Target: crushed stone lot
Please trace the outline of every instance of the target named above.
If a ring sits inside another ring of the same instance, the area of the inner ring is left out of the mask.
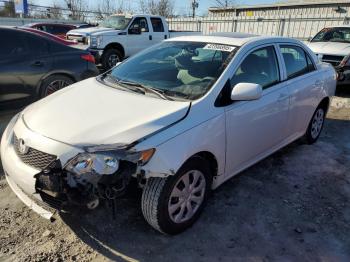
[[[56,221],[52,223],[40,217],[24,205],[14,194],[7,185],[1,168],[0,179],[0,261],[188,261],[350,261],[350,87],[339,90],[333,100],[322,135],[316,144],[309,146],[301,141],[297,141],[262,161],[227,182],[213,193],[200,219],[192,228],[177,236],[165,236],[152,229],[142,217],[139,192],[132,192],[117,204],[118,213],[114,221],[108,208],[101,207],[93,212],[77,212],[77,214],[61,214]],[[10,117],[6,115],[0,115],[0,126],[2,130]]]

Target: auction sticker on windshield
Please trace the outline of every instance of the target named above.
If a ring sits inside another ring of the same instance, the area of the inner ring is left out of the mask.
[[[202,49],[206,49],[222,51],[231,52],[236,49],[236,47],[228,45],[214,44],[208,44]]]

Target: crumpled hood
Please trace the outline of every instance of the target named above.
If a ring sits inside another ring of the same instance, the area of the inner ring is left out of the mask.
[[[146,95],[124,91],[100,83],[94,78],[90,78],[63,89],[27,107],[23,112],[23,118],[26,125],[32,130],[46,137],[69,144],[79,146],[97,145],[118,144],[129,144],[150,134],[170,125],[186,116],[190,103],[186,102],[171,101]]]
[[[85,36],[90,35],[96,33],[104,33],[109,32],[116,33],[120,31],[121,30],[116,30],[112,28],[100,27],[91,27],[89,28],[77,29],[71,30],[66,34],[69,35],[80,35]]]
[[[350,45],[349,43],[331,42],[311,42],[309,43],[308,44],[309,47],[314,53],[319,54],[324,54],[337,55],[341,55],[345,56],[350,54]]]

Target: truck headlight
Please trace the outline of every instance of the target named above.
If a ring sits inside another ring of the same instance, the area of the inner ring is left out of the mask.
[[[96,48],[100,46],[102,42],[102,36],[90,36],[89,38],[90,42],[89,40],[90,44],[90,47],[94,47]]]

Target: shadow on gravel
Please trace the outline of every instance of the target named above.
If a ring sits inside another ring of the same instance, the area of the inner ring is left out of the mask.
[[[350,261],[350,135],[349,137],[350,121],[328,120],[321,138],[316,144],[310,146],[297,141],[269,157],[230,180],[214,192],[200,219],[191,229],[177,236],[165,236],[152,229],[143,219],[140,207],[140,194],[136,193],[120,200],[117,207],[118,216],[113,220],[110,213],[103,207],[87,214],[62,215],[62,219],[84,242],[109,259],[120,261],[203,261],[291,260],[314,261],[324,260],[337,261]]]

